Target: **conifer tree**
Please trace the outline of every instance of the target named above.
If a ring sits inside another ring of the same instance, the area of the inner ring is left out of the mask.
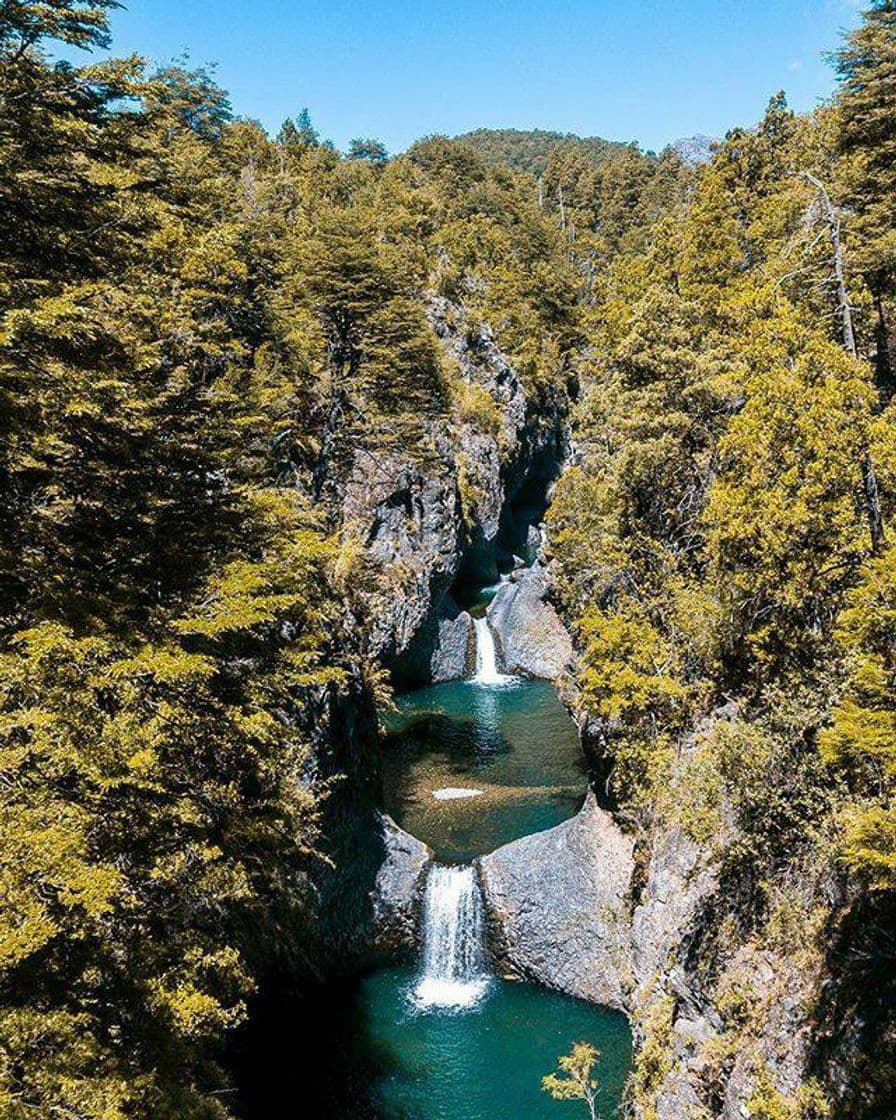
[[[896,194],[896,4],[891,0],[874,0],[858,28],[848,35],[845,46],[834,55],[841,84],[837,97],[840,151],[844,154],[839,168],[844,199],[854,214],[849,225],[849,253],[854,268],[864,276],[875,302],[877,320],[876,343],[878,378],[888,396],[893,390],[891,303],[896,287],[896,216],[892,202]]]

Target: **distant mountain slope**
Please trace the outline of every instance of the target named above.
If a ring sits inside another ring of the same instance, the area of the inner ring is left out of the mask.
[[[709,162],[712,158],[713,152],[720,142],[716,139],[699,134],[694,136],[677,140],[670,146],[688,165],[697,166]]]
[[[539,176],[545,171],[551,151],[559,146],[574,148],[593,159],[596,165],[631,145],[620,142],[609,141],[599,137],[580,137],[571,133],[562,133],[548,130],[490,129],[483,128],[460,135],[456,138],[472,146],[492,165],[507,165]]]

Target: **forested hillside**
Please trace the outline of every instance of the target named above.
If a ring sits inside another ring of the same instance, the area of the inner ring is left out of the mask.
[[[543,174],[552,155],[559,149],[578,155],[596,166],[628,148],[637,146],[595,137],[580,137],[574,134],[538,129],[527,130],[513,129],[479,129],[456,136],[457,140],[475,149],[490,166],[504,166],[524,171],[537,178]]]
[[[778,94],[757,127],[732,131],[710,163],[697,169],[677,155],[551,133],[480,130],[458,140],[429,137],[395,160],[360,142],[347,158],[320,142],[307,120],[287,121],[276,138],[238,116],[208,73],[129,58],[78,66],[52,60],[56,46],[107,47],[110,0],[0,5],[0,1020],[0,1115],[15,1120],[231,1117],[222,1047],[271,963],[298,977],[317,968],[311,947],[326,804],[338,783],[312,765],[315,744],[328,733],[324,699],[367,713],[389,692],[369,639],[379,579],[361,528],[344,519],[339,490],[357,453],[430,464],[472,428],[500,441],[501,417],[490,393],[464,379],[437,338],[432,308],[438,299],[477,346],[487,327],[525,385],[531,409],[560,391],[574,398],[571,459],[552,496],[547,543],[558,603],[579,650],[575,703],[589,727],[603,797],[637,837],[643,865],[656,835],[677,829],[721,866],[727,904],[694,954],[719,1026],[711,1053],[701,1053],[704,1117],[717,1115],[734,1062],[766,1031],[767,1010],[735,954],[749,945],[812,981],[813,1077],[789,1093],[757,1057],[750,1115],[760,1120],[887,1117],[895,1110],[892,922],[896,908],[896,404],[896,3],[878,0],[835,58],[840,85],[832,104],[798,117]],[[642,1117],[657,1117],[656,1096],[670,1068],[673,992],[658,987],[641,1033],[630,1098]],[[466,516],[477,496],[460,488]]]
[[[756,129],[733,131],[689,191],[597,273],[586,315],[592,350],[575,419],[576,461],[558,485],[550,517],[559,592],[582,648],[581,703],[593,714],[610,793],[645,832],[678,830],[711,852],[725,890],[720,910],[689,952],[722,1018],[714,1052],[699,1052],[708,1103],[720,1098],[735,1062],[763,1036],[771,992],[753,976],[746,946],[761,949],[767,963],[799,955],[797,974],[830,984],[828,1004],[814,990],[805,1009],[826,1034],[814,1057],[823,1082],[830,1053],[858,1063],[839,1085],[841,1116],[891,1115],[894,1044],[891,928],[896,862],[893,624],[896,593],[893,361],[896,266],[893,153],[896,100],[896,7],[881,1],[835,58],[841,86],[833,104],[807,117],[795,117],[779,94]],[[649,1025],[633,1085],[645,1116],[673,1063],[672,1003]],[[784,1099],[756,1056],[751,1116],[827,1116],[821,1089]],[[594,230],[592,193],[566,190],[566,221]],[[844,1044],[845,1008],[857,1002],[866,1024]]]

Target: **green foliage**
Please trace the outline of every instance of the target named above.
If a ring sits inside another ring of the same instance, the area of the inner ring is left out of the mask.
[[[352,526],[340,526],[339,486],[356,467],[387,453],[433,457],[434,432],[458,419],[497,440],[501,415],[485,389],[450,378],[430,318],[433,291],[450,287],[456,315],[513,352],[531,388],[549,391],[577,342],[576,278],[560,230],[513,175],[491,169],[464,145],[435,139],[390,162],[376,141],[357,141],[346,160],[320,138],[305,110],[272,140],[254,123],[237,119],[210,73],[178,63],[153,73],[139,57],[80,67],[48,60],[46,40],[105,48],[110,2],[6,4],[0,13],[0,801],[0,1114],[39,1120],[65,1115],[100,1120],[217,1120],[231,1115],[219,1058],[259,979],[274,959],[298,975],[309,969],[321,815],[329,790],[309,752],[327,732],[320,713],[350,690],[388,701],[383,671],[364,657],[365,594],[380,580]]]
[[[682,724],[687,691],[676,675],[673,649],[631,600],[625,597],[618,601],[612,611],[589,610],[580,620],[584,667],[579,677],[584,703],[610,727],[617,730],[612,740],[618,768],[617,782],[633,796],[644,787],[669,745],[671,733]],[[658,720],[663,720],[664,732],[657,733]]]
[[[5,4],[0,17],[0,49],[5,57],[16,61],[44,38],[51,38],[86,49],[93,47],[105,47],[109,45],[108,24],[108,11],[122,6],[115,0],[46,0],[41,3],[31,3],[19,1]]]
[[[842,855],[850,867],[868,877],[872,885],[880,889],[896,886],[896,813],[893,808],[893,795],[896,788],[896,707],[893,690],[896,641],[896,570],[893,545],[866,565],[861,583],[849,593],[836,630],[846,658],[847,674],[843,693],[833,712],[832,725],[821,733],[820,744],[823,759],[843,772],[856,799],[842,809]]]
[[[867,444],[872,392],[867,373],[834,344],[811,337],[789,317],[778,315],[761,325],[758,342],[745,341],[751,364],[743,382],[745,402],[717,446],[719,469],[708,494],[704,519],[708,529],[706,547],[710,562],[723,581],[718,591],[732,622],[731,644],[746,643],[751,673],[762,673],[770,662],[785,664],[794,656],[807,659],[813,634],[829,632],[833,609],[855,574],[868,544],[862,509],[862,448]]]
[[[379,141],[373,138],[356,138],[351,141],[348,153],[349,160],[366,160],[378,165],[385,164],[388,160],[388,153],[384,145]]]
[[[490,165],[497,166],[504,165],[527,172],[536,177],[543,174],[553,153],[558,150],[573,152],[596,165],[627,145],[594,137],[585,138],[546,130],[479,129],[459,136],[457,139],[475,149]]]
[[[891,284],[896,273],[896,226],[891,203],[896,186],[896,124],[891,111],[896,97],[896,8],[890,0],[873,0],[858,28],[847,36],[846,43],[834,56],[841,85],[838,95],[838,140],[844,159],[840,169],[849,204],[855,212],[850,229],[858,266]]]
[[[813,1079],[801,1087],[796,1096],[792,1098],[786,1097],[775,1088],[768,1074],[764,1070],[756,1089],[747,1103],[748,1114],[751,1120],[825,1120],[830,1114],[830,1107],[817,1083]]]
[[[473,425],[483,432],[495,437],[500,436],[502,421],[500,409],[491,394],[482,386],[457,379],[452,385],[452,394],[456,413],[460,423]]]
[[[689,198],[680,203],[674,191],[644,227],[647,236],[608,243],[610,267],[595,288],[587,322],[594,349],[574,416],[580,460],[557,485],[549,517],[561,602],[579,629],[584,652],[579,682],[586,707],[597,717],[603,748],[615,763],[613,781],[622,800],[648,811],[654,793],[662,804],[676,744],[696,716],[733,695],[742,697],[749,724],[766,719],[771,695],[813,693],[805,705],[806,724],[783,729],[785,770],[777,779],[813,791],[818,780],[797,744],[823,721],[834,657],[834,621],[871,550],[867,513],[868,459],[889,465],[889,421],[875,419],[877,400],[869,366],[844,350],[830,299],[830,260],[817,254],[820,237],[812,231],[813,196],[796,172],[806,167],[832,182],[837,155],[828,115],[797,119],[778,94],[755,132],[734,131],[697,176]],[[726,778],[722,743],[692,758],[691,825],[698,834],[711,832],[722,806],[745,797],[744,818],[775,832],[773,818],[748,804],[749,768]],[[559,175],[575,187],[566,191],[572,209],[593,192],[593,170],[556,160]],[[801,826],[810,829],[818,811],[809,794],[784,831],[792,839]],[[889,500],[889,478],[882,474],[885,505]]]
[[[656,1000],[638,1025],[642,1039],[634,1060],[633,1069],[627,1085],[627,1092],[638,1111],[647,1120],[656,1120],[656,1096],[667,1074],[671,1071],[673,1064],[671,1056],[674,1002],[671,997],[665,996]]]
[[[559,1073],[547,1074],[542,1080],[542,1089],[547,1092],[556,1100],[580,1100],[585,1103],[592,1120],[596,1120],[598,1114],[596,1108],[597,1097],[599,1093],[599,1082],[593,1073],[600,1057],[600,1052],[588,1042],[578,1042],[573,1045],[569,1054],[558,1058]]]

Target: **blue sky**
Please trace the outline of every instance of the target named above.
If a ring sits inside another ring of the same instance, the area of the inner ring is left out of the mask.
[[[114,13],[115,54],[138,52],[164,62],[188,50],[192,64],[217,63],[217,80],[230,91],[236,113],[260,119],[270,130],[307,105],[320,132],[342,148],[355,136],[376,136],[397,152],[422,135],[435,132],[452,134],[478,127],[540,127],[623,140],[636,139],[649,149],[697,132],[720,136],[733,125],[754,123],[773,92],[785,88],[794,109],[808,110],[833,91],[834,77],[821,55],[837,45],[840,31],[855,24],[860,6],[852,0],[572,0],[559,4],[521,0],[382,0],[360,3],[343,0],[129,0],[127,10]]]

